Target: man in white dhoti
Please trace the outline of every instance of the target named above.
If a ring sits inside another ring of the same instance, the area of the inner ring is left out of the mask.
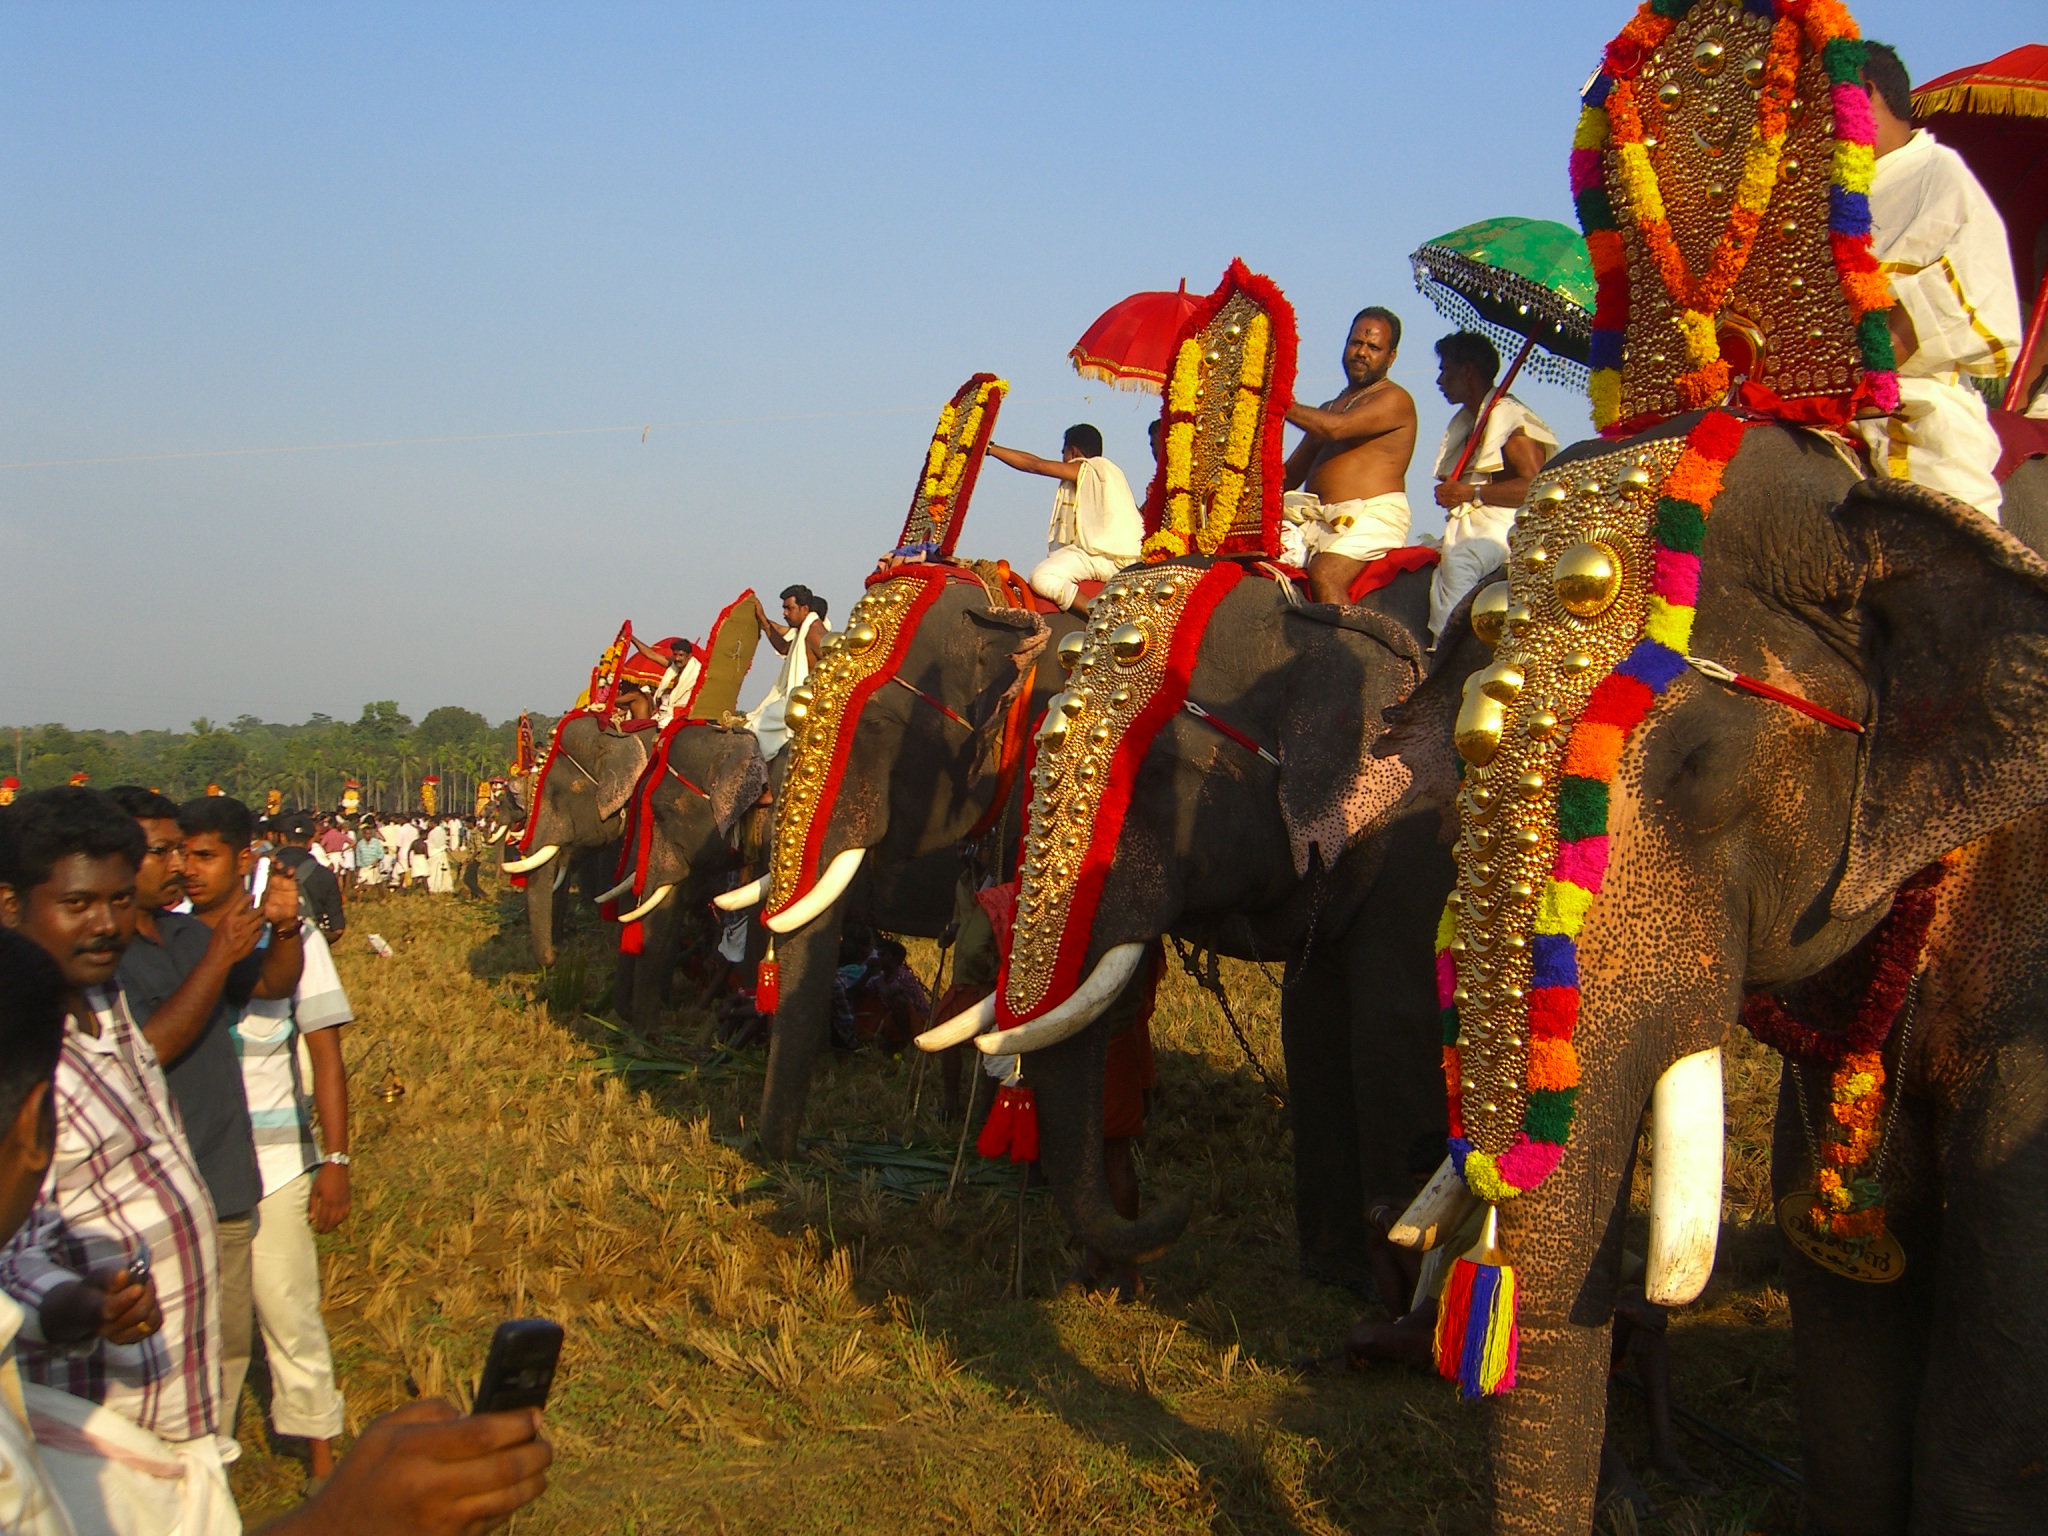
[[[1483,334],[1461,330],[1435,343],[1440,363],[1438,386],[1445,399],[1460,408],[1447,427],[1437,456],[1435,500],[1447,516],[1441,556],[1432,581],[1429,627],[1433,638],[1439,635],[1451,612],[1469,591],[1506,560],[1508,535],[1533,478],[1559,446],[1555,435],[1537,415],[1510,393],[1492,398],[1500,362],[1497,350]]]
[[[1079,423],[1065,432],[1061,460],[1055,461],[991,443],[988,454],[1014,469],[1058,480],[1048,538],[1048,556],[1029,573],[1031,589],[1064,609],[1075,608],[1082,581],[1105,581],[1140,558],[1144,536],[1143,521],[1123,472],[1104,455],[1103,439],[1097,427]]]
[[[2005,228],[1999,213],[1960,155],[1911,125],[1910,78],[1892,48],[1867,44],[1864,74],[1876,123],[1876,169],[1869,196],[1874,254],[1898,302],[1891,324],[1902,400],[1891,416],[1857,420],[1851,426],[1868,448],[1874,472],[1881,477],[1910,480],[1965,501],[1996,520],[2003,496],[1993,474],[2001,449],[1983,399],[1962,376],[2004,379],[2019,349],[2020,311]]]
[[[764,757],[773,758],[787,743],[790,735],[784,720],[789,694],[807,680],[821,652],[828,631],[825,623],[826,603],[805,586],[793,585],[781,593],[785,625],[771,620],[756,596],[753,601],[759,623],[775,650],[785,658],[770,691],[745,719],[756,735]]]
[[[1417,422],[1413,399],[1387,376],[1399,351],[1400,321],[1391,311],[1375,305],[1359,312],[1348,333],[1342,359],[1348,387],[1320,408],[1295,404],[1285,418],[1307,434],[1285,463],[1285,519],[1300,529],[1311,595],[1320,602],[1347,603],[1351,585],[1371,562],[1407,543],[1411,515],[1404,484],[1415,442]]]

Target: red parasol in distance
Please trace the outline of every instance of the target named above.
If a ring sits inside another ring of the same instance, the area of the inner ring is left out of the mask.
[[[1101,315],[1068,353],[1077,373],[1126,389],[1162,394],[1171,365],[1174,347],[1186,320],[1202,302],[1203,296],[1188,294],[1184,278],[1177,292],[1141,292],[1124,299]]]
[[[1913,93],[1913,120],[1962,155],[2003,215],[2023,301],[2032,294],[2032,315],[2012,376],[2016,391],[2022,391],[2042,359],[2044,321],[2048,321],[2048,271],[2043,268],[2040,243],[2048,229],[2048,43],[2024,45],[1983,63],[1949,72],[1918,87]]]

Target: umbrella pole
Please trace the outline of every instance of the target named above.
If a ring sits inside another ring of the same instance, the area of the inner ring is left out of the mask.
[[[1485,428],[1495,407],[1508,391],[1535,346],[1534,338],[1528,338],[1499,383],[1489,396],[1478,414],[1451,479],[1461,479],[1482,440]]]
[[[2044,275],[2043,283],[2037,293],[2030,322],[2027,328],[2021,349],[2008,376],[2007,396],[2003,404],[2004,409],[2015,414],[2023,414],[2026,409],[2028,376],[2041,347],[2044,325],[2048,325],[2048,275]]]

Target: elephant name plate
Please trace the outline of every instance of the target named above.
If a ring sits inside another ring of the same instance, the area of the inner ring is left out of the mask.
[[[1887,1283],[1898,1279],[1906,1270],[1906,1255],[1897,1238],[1888,1231],[1866,1238],[1840,1239],[1816,1230],[1812,1218],[1820,1200],[1816,1191],[1804,1190],[1787,1194],[1777,1207],[1778,1224],[1789,1241],[1806,1257],[1828,1271],[1843,1278],[1864,1283]]]

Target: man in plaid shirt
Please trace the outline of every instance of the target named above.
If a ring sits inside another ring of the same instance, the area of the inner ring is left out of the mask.
[[[141,828],[109,796],[69,786],[26,795],[8,811],[0,848],[0,920],[37,942],[58,962],[71,993],[55,1087],[57,1142],[51,1174],[25,1225],[0,1255],[0,1287],[27,1309],[17,1351],[26,1379],[104,1405],[160,1439],[185,1470],[179,1478],[133,1480],[126,1496],[160,1498],[184,1536],[223,1536],[241,1529],[214,1438],[220,1421],[218,1254],[214,1211],[154,1051],[130,1015],[113,975],[134,932],[136,875],[146,850]],[[145,1260],[148,1274],[139,1285],[132,1270]]]

